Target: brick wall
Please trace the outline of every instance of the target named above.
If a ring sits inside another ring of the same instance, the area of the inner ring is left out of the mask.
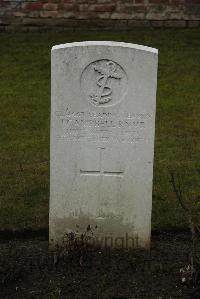
[[[131,29],[137,27],[176,27],[180,28],[191,27],[198,27],[200,24],[200,0],[0,0],[0,31],[13,31],[11,30],[33,31],[54,29],[61,30],[81,29],[87,28],[96,30],[99,29]]]

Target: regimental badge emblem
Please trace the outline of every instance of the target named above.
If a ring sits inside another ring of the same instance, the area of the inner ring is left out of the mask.
[[[104,60],[99,60],[92,63],[87,66],[82,73],[81,82],[82,91],[89,102],[96,106],[111,106],[119,102],[124,98],[127,88],[127,76],[125,72],[121,66],[115,62],[111,60],[103,59]]]
[[[106,65],[93,65],[94,71],[98,72],[101,75],[97,77],[97,79],[96,83],[98,87],[95,93],[91,94],[90,97],[94,104],[99,105],[107,103],[111,101],[112,99],[112,88],[110,84],[109,86],[109,78],[117,79],[119,80],[123,77],[117,71],[117,67],[115,63],[113,61],[109,61],[104,64]]]

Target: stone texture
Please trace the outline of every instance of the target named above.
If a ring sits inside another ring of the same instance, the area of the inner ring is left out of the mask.
[[[147,20],[129,20],[128,23],[128,28],[131,29],[137,28],[140,27],[140,28],[149,27],[149,21]]]
[[[163,21],[158,20],[160,21],[158,21],[154,20],[156,21],[151,21],[151,23],[152,27],[159,28],[163,26]]]
[[[193,27],[192,24],[200,24],[200,4],[199,0],[114,0],[91,0],[89,1],[83,0],[5,0],[0,2],[0,20],[6,17],[10,17],[10,23],[7,25],[18,29],[21,27],[16,25],[16,18],[22,26],[25,26],[22,18],[33,18],[42,19],[49,18],[55,20],[49,28],[56,28],[56,19],[61,18],[72,19],[82,24],[81,20],[85,20],[84,28],[94,30],[100,27],[92,20],[103,20],[101,28],[110,30],[110,26],[106,26],[110,19],[115,20],[114,28],[119,28],[120,21],[127,21],[126,25],[126,29],[130,29],[134,28],[133,23],[137,20],[142,22],[135,22],[136,27],[140,24],[151,26],[151,24],[156,27],[165,27],[165,23],[169,21],[170,26],[179,27],[176,22],[170,22],[176,20],[182,21],[182,25],[180,27]],[[189,23],[193,20],[198,22],[193,23]],[[77,28],[75,27],[71,27],[72,30]],[[132,20],[133,22],[128,22],[128,20]],[[86,24],[90,25],[86,28]],[[152,22],[157,21],[156,24]],[[43,28],[39,25],[40,29]],[[186,20],[189,22],[184,22]]]
[[[76,233],[78,236],[86,231],[88,227],[93,231],[96,244],[118,247],[122,246],[135,247],[139,246],[149,248],[150,242],[152,194],[155,114],[156,100],[157,70],[157,50],[149,47],[123,43],[111,42],[84,42],[53,46],[52,51],[52,93],[51,116],[51,155],[50,178],[50,244],[61,244],[66,233]],[[108,239],[114,243],[107,244]]]
[[[191,28],[195,28],[199,27],[199,21],[191,20],[192,21],[188,21],[188,27]]]
[[[184,28],[186,25],[186,21],[182,20],[168,20],[170,21],[165,21],[164,26],[167,28]]]

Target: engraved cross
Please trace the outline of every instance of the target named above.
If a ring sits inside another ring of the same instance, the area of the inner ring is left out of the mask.
[[[102,161],[103,155],[105,148],[99,148],[99,169],[94,171],[95,170],[89,171],[91,170],[86,170],[80,169],[80,175],[95,176],[111,176],[122,177],[124,172],[122,171],[107,171],[103,170],[102,165]]]

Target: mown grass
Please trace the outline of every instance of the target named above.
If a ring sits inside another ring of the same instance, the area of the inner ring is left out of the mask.
[[[180,175],[184,192],[190,195],[193,207],[198,215],[200,208],[198,175],[199,167],[199,143],[200,59],[200,29],[187,30],[138,30],[126,33],[101,33],[97,32],[83,33],[68,33],[0,34],[0,118],[1,122],[0,131],[1,140],[0,145],[0,230],[8,229],[17,230],[31,228],[35,230],[48,227],[49,177],[49,156],[50,92],[50,50],[53,45],[68,42],[86,40],[115,40],[148,45],[159,49],[159,61],[156,130],[154,177],[153,200],[153,217],[152,221],[153,229],[167,229],[187,226],[187,220],[173,192],[169,175],[169,168]]]

